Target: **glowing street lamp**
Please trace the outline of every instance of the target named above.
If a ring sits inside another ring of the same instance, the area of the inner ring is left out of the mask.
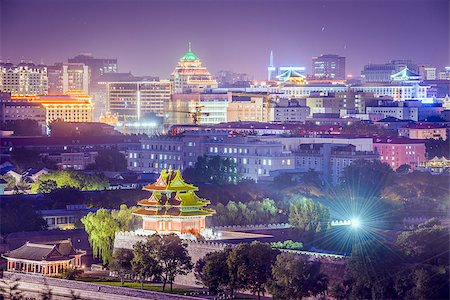
[[[352,218],[351,221],[351,227],[355,229],[359,228],[361,225],[361,223],[359,219],[357,218]]]

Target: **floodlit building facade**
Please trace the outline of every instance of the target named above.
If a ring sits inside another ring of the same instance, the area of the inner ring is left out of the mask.
[[[191,45],[189,42],[189,48],[187,53],[181,57],[177,65],[171,75],[171,80],[173,84],[173,89],[174,93],[191,93],[189,92],[200,93],[218,87],[218,83],[209,72],[206,67],[203,66],[201,61],[196,54],[193,53],[191,49]]]
[[[45,110],[45,124],[47,125],[56,120],[61,120],[67,122],[91,122],[92,120],[93,105],[91,99],[92,98],[81,91],[69,91],[63,95],[51,95],[31,96],[26,98],[19,96],[12,97],[12,101],[27,101],[41,105]]]
[[[107,82],[107,111],[114,115],[117,114],[120,121],[124,121],[124,117],[128,119],[127,121],[138,121],[145,118],[148,113],[161,117],[164,115],[164,107],[166,102],[170,101],[171,93],[172,90],[170,81],[166,80],[154,81],[118,82]]]
[[[155,137],[142,140],[141,149],[137,151],[128,151],[128,169],[141,172],[157,173],[164,169],[170,168],[183,170],[189,167],[193,167],[197,161],[197,158],[204,155],[231,158],[236,162],[239,173],[244,177],[259,180],[270,177],[270,173],[275,170],[286,169],[293,169],[295,164],[293,154],[289,151],[285,151],[282,144],[278,142],[261,141],[254,137],[228,137],[227,131],[186,131],[183,136],[161,137]]]
[[[44,95],[48,93],[48,80],[47,67],[43,65],[36,65],[31,62],[27,63],[21,61],[17,66],[10,63],[0,63],[0,92],[8,92],[14,95]]]
[[[326,54],[318,57],[313,57],[312,62],[313,73],[313,77],[318,78],[340,79],[345,80],[345,57],[333,54]]]
[[[423,140],[416,140],[403,137],[385,137],[383,138],[374,138],[374,149],[379,153],[381,161],[386,163],[390,165],[392,169],[396,170],[399,167],[404,164],[410,165],[413,169],[417,166],[426,160],[425,155],[426,151],[425,144]]]
[[[190,93],[188,94],[173,94],[170,100],[165,102],[165,122],[168,124],[186,124],[211,125],[223,122],[227,122],[227,110],[229,103],[228,99],[229,97],[227,93]]]
[[[411,124],[398,129],[399,136],[403,136],[412,139],[422,139],[420,140],[429,139],[438,139],[447,140],[447,126],[443,125],[425,124]]]
[[[57,63],[52,66],[48,66],[49,94],[60,94],[65,93],[70,90],[78,90],[82,91],[86,94],[90,94],[90,70],[88,66],[82,63]]]

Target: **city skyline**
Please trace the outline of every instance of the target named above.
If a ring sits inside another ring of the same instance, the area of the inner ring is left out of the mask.
[[[177,1],[125,1],[84,1],[82,5],[74,1],[42,1],[36,2],[24,1],[2,1],[1,30],[2,34],[1,59],[17,62],[21,59],[51,64],[88,51],[97,57],[117,57],[119,61],[119,71],[142,75],[156,75],[167,79],[177,61],[187,50],[188,42],[192,42],[193,50],[213,73],[223,69],[248,73],[256,79],[265,79],[270,50],[274,51],[275,65],[300,65],[306,67],[307,73],[311,73],[311,57],[332,53],[347,57],[347,72],[357,77],[366,63],[385,63],[392,59],[409,59],[441,68],[449,64],[448,1],[435,0],[429,1],[405,1],[370,1],[363,3],[355,1],[283,1],[275,3],[270,1],[218,1],[212,2],[199,1],[184,3]],[[351,37],[366,34],[369,38],[362,43]],[[429,56],[430,45],[444,45],[433,49],[433,55]],[[42,17],[37,19],[30,16],[37,13]],[[370,28],[360,24],[371,24]],[[35,33],[46,32],[44,36]],[[62,23],[66,26],[54,26]],[[31,25],[35,30],[29,31]]]

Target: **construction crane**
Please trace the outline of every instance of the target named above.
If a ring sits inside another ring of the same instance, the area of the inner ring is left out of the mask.
[[[266,121],[269,122],[270,114],[270,107],[271,103],[277,103],[277,101],[275,101],[270,98],[270,94],[268,90],[265,94],[251,93],[247,93],[237,92],[239,93],[232,92],[232,96],[243,96],[252,97],[263,96],[264,100],[264,104],[266,108]]]
[[[201,117],[202,116],[209,116],[209,113],[205,112],[202,112],[202,109],[206,107],[203,105],[198,105],[198,104],[194,107],[194,111],[186,111],[172,110],[168,112],[173,113],[184,113],[191,117],[193,121],[194,125],[199,125]]]

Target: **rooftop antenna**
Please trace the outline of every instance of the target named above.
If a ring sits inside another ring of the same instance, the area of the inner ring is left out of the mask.
[[[191,42],[189,42],[188,45],[188,51],[191,52]]]

